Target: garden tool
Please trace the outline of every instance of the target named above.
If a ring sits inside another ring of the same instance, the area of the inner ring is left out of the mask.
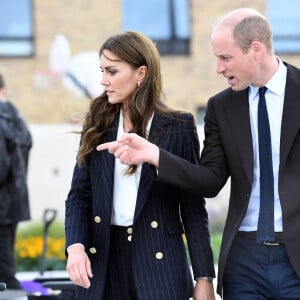
[[[43,219],[44,226],[43,239],[43,249],[40,262],[40,274],[43,275],[45,268],[45,264],[47,248],[48,231],[49,227],[51,224],[55,219],[57,214],[57,210],[55,209],[49,209],[49,208],[44,210]]]

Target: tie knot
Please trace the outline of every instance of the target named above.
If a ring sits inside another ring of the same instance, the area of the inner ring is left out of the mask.
[[[268,88],[264,86],[260,88],[259,89],[259,95],[260,97],[264,96],[267,89]]]

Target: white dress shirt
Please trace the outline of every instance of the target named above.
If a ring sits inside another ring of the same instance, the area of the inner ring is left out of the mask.
[[[112,219],[111,223],[115,225],[124,226],[128,226],[133,224],[133,221],[136,203],[138,189],[141,173],[142,164],[139,164],[135,173],[131,175],[126,175],[125,173],[128,168],[128,166],[121,163],[119,159],[116,158],[115,161],[114,179],[113,202]],[[118,131],[117,135],[117,139],[121,137],[124,132],[123,123],[123,115],[121,109],[120,113]],[[153,116],[153,114],[147,125],[146,134],[148,136],[151,127]]]
[[[282,232],[282,213],[278,191],[278,180],[280,151],[280,140],[282,116],[286,81],[287,69],[281,60],[277,58],[279,62],[279,66],[273,77],[269,80],[265,86],[268,88],[265,95],[270,125],[272,152],[272,157],[274,181],[274,210],[275,232]],[[249,86],[249,98],[250,118],[253,144],[254,164],[253,184],[249,203],[247,211],[239,230],[242,231],[256,231],[257,227],[260,203],[260,183],[259,178],[260,174],[258,145],[257,112],[259,96],[258,95],[258,87]]]

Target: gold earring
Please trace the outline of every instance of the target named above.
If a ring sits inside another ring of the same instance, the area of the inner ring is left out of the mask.
[[[137,87],[139,88],[140,84],[139,80],[137,83]]]

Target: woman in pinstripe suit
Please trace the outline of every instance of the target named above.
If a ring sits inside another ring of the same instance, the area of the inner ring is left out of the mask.
[[[76,299],[135,300],[186,300],[193,296],[196,299],[214,299],[212,279],[215,275],[204,199],[188,193],[174,186],[156,182],[156,169],[147,164],[127,166],[123,165],[106,151],[96,152],[96,146],[100,143],[112,141],[125,132],[134,132],[165,149],[194,163],[199,161],[199,142],[193,117],[190,113],[178,112],[168,108],[159,100],[162,96],[162,88],[159,53],[152,41],[140,33],[130,31],[107,38],[100,50],[100,67],[103,73],[101,83],[105,89],[104,93],[92,101],[81,132],[81,142],[73,175],[71,186],[66,202],[65,223],[67,252],[68,256],[67,269],[71,279],[76,285]],[[183,232],[186,235],[195,284],[193,282],[182,236]]]

